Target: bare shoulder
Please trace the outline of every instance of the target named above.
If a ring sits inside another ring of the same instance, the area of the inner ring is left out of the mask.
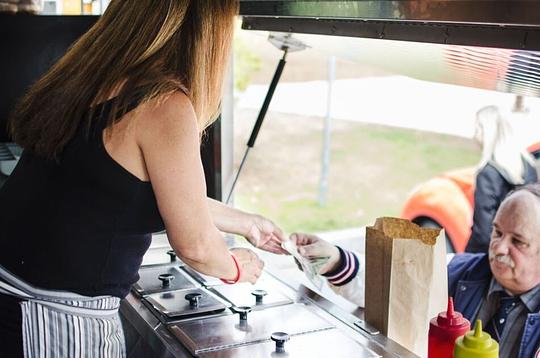
[[[190,100],[186,94],[182,92],[178,91],[166,96],[150,101],[147,105],[147,110],[151,112],[156,116],[168,116],[189,115],[194,114],[193,106]]]
[[[188,96],[181,92],[176,92],[163,98],[156,99],[142,105],[137,114],[137,137],[142,140],[158,135],[160,139],[164,139],[169,138],[173,139],[183,135],[197,133],[199,131],[195,112],[192,104]]]

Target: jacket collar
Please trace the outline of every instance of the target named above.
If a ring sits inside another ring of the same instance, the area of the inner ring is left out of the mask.
[[[484,254],[480,260],[474,265],[468,268],[462,280],[467,281],[487,281],[491,280],[492,274],[489,263],[488,255]]]

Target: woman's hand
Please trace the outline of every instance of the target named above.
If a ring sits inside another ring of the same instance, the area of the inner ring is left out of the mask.
[[[208,198],[208,203],[212,217],[217,228],[223,232],[239,235],[244,237],[257,248],[277,254],[286,254],[286,251],[281,248],[281,244],[285,239],[281,229],[270,220],[260,215],[248,213],[235,208],[230,207],[218,201]]]
[[[281,246],[281,243],[286,239],[281,229],[270,220],[260,215],[250,214],[248,230],[243,236],[254,246],[260,249],[271,252],[275,254],[288,254]]]
[[[289,238],[297,245],[299,254],[309,260],[321,257],[330,257],[327,263],[319,269],[319,274],[324,274],[332,271],[338,267],[340,263],[340,254],[337,247],[314,235],[302,233],[294,233]]]
[[[241,274],[238,282],[249,282],[255,284],[259,277],[261,276],[263,267],[264,267],[264,262],[258,258],[258,257],[252,250],[243,248],[234,248],[230,250],[236,258],[239,265]]]

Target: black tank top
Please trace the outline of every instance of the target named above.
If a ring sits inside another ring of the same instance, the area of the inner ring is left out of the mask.
[[[111,295],[123,298],[138,279],[138,269],[151,241],[151,233],[163,230],[164,225],[158,210],[151,184],[140,180],[120,165],[106,152],[102,138],[103,125],[92,127],[89,138],[82,129],[65,148],[58,162],[46,160],[25,150],[13,173],[0,190],[0,264],[27,282],[46,289],[66,290],[89,296]],[[111,112],[112,100],[101,105],[97,112],[102,115]],[[128,110],[134,109],[139,103],[135,100]]]

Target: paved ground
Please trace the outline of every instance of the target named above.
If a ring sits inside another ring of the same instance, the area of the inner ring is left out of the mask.
[[[483,106],[495,104],[509,108],[514,100],[514,96],[510,94],[464,87],[420,81],[401,76],[387,76],[337,80],[334,84],[332,99],[332,114],[333,118],[403,127],[448,134],[470,138],[474,131],[474,117],[477,110]],[[281,83],[277,89],[269,111],[320,117],[324,117],[327,111],[327,82],[323,81]],[[259,109],[267,90],[267,85],[252,85],[243,93],[239,95],[237,105],[245,109]],[[535,131],[540,134],[540,99],[527,98],[526,102],[532,113],[539,113]]]

